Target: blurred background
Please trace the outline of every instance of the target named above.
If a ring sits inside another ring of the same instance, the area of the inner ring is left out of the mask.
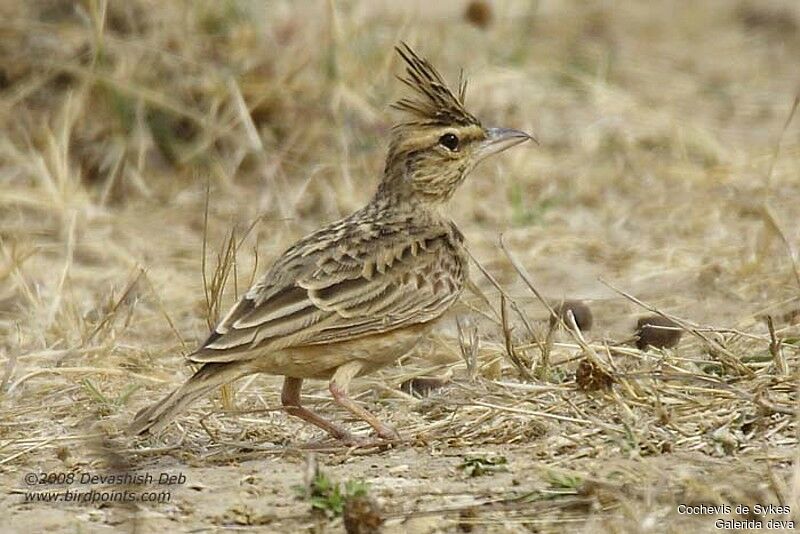
[[[74,2],[55,0],[0,3],[0,136],[1,338],[8,347],[51,345],[57,336],[74,337],[92,308],[102,307],[109,289],[124,284],[132,269],[143,266],[174,308],[192,316],[192,298],[203,298],[199,265],[207,188],[209,244],[216,250],[234,225],[242,232],[255,223],[247,245],[241,248],[240,271],[250,274],[256,247],[265,262],[302,234],[355,209],[368,199],[380,176],[392,115],[387,106],[402,95],[395,45],[402,40],[412,44],[454,82],[462,68],[469,79],[468,107],[486,124],[520,128],[536,133],[542,145],[515,150],[484,165],[468,180],[453,205],[453,218],[466,229],[475,254],[490,266],[497,263],[496,236],[503,231],[551,297],[605,298],[611,295],[596,277],[615,279],[632,292],[668,288],[696,305],[700,320],[723,317],[730,321],[748,302],[769,300],[764,292],[792,282],[785,252],[764,220],[763,202],[796,244],[799,127],[790,125],[782,139],[780,157],[773,157],[800,81],[795,60],[800,49],[799,6],[791,1],[616,2],[612,1],[385,2],[325,1]],[[67,287],[76,300],[71,311],[58,297]]]
[[[4,355],[3,401],[17,407],[64,395],[76,402],[53,409],[45,417],[67,433],[87,415],[78,408],[94,394],[80,378],[93,372],[91,386],[125,405],[131,381],[139,383],[137,408],[182,380],[182,357],[276,255],[302,235],[363,205],[377,185],[394,116],[388,105],[404,95],[395,45],[406,41],[454,83],[462,69],[469,81],[466,106],[488,126],[514,127],[535,133],[541,144],[519,147],[479,166],[456,195],[451,211],[477,257],[537,321],[547,315],[521,282],[497,243],[500,233],[547,297],[584,299],[595,309],[595,339],[628,337],[641,310],[597,279],[602,278],[654,305],[696,323],[745,333],[729,343],[768,339],[764,316],[771,315],[780,334],[796,337],[800,315],[797,270],[792,258],[800,237],[800,120],[789,121],[800,87],[800,3],[793,0],[615,1],[611,0],[385,1],[300,1],[0,0],[0,355]],[[701,344],[689,339],[683,354],[705,357]],[[477,273],[475,279],[495,301],[498,293]],[[112,425],[124,425],[134,408],[123,408]],[[42,440],[54,429],[35,426]]]

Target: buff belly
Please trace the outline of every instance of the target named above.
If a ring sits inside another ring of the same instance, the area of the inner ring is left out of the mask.
[[[256,356],[248,363],[253,372],[259,372],[305,379],[329,379],[338,367],[353,361],[361,361],[364,366],[357,376],[365,375],[391,364],[401,357],[411,352],[430,327],[429,324],[382,334],[369,336],[349,341],[325,345],[288,348]]]

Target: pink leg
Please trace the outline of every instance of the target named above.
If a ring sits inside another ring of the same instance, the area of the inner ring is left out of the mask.
[[[347,394],[347,389],[350,382],[354,376],[356,376],[362,367],[362,364],[358,362],[350,362],[338,368],[335,373],[329,385],[329,389],[335,402],[350,412],[357,417],[367,422],[376,432],[382,438],[388,440],[396,440],[400,439],[399,433],[393,428],[381,422],[373,415],[350,399]]]
[[[286,377],[284,383],[281,396],[281,400],[286,412],[318,427],[324,430],[336,439],[352,444],[356,443],[357,440],[345,429],[325,419],[320,415],[301,405],[300,393],[303,380],[298,378]]]

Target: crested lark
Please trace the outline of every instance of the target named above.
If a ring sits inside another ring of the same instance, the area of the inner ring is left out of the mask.
[[[301,405],[300,389],[304,379],[330,379],[329,389],[335,402],[359,418],[369,423],[382,439],[396,439],[398,434],[347,396],[349,381],[391,363],[411,350],[423,334],[455,303],[466,283],[468,262],[461,233],[446,214],[447,201],[474,166],[486,157],[533,138],[527,134],[513,129],[485,128],[464,106],[466,84],[462,82],[454,94],[431,64],[405,45],[396,49],[406,65],[406,76],[400,79],[413,90],[413,97],[400,100],[393,107],[407,114],[407,120],[393,127],[383,178],[373,198],[362,209],[303,238],[281,255],[270,269],[227,314],[203,345],[187,358],[203,365],[186,383],[163,400],[138,413],[130,428],[131,432],[159,431],[189,404],[216,387],[246,375],[260,372],[285,376],[281,399],[287,412],[321,428],[344,442],[357,442],[348,431]]]

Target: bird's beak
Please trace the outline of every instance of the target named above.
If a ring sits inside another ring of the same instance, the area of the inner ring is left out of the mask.
[[[479,161],[491,155],[499,153],[530,139],[538,145],[538,140],[534,137],[522,131],[508,128],[487,128],[487,137],[477,149],[477,160]]]

